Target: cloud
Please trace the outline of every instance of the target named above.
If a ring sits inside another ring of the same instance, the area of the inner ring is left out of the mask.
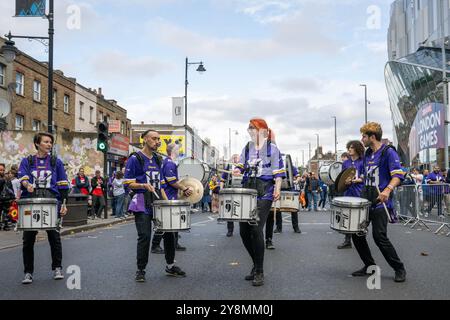
[[[123,79],[124,75],[128,76],[132,79],[137,77],[148,78],[152,78],[159,74],[172,69],[171,64],[162,61],[149,56],[137,57],[133,57],[117,51],[105,53],[95,55],[91,61],[93,70],[96,74],[106,78],[109,77],[119,78]]]
[[[287,78],[285,79],[277,80],[273,81],[273,85],[285,91],[298,93],[299,92],[322,92],[322,83],[316,79],[310,78]]]

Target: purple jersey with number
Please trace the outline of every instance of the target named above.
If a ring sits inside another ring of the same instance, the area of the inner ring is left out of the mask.
[[[178,175],[177,166],[169,156],[163,161],[162,170],[162,176],[161,183],[164,190],[169,200],[177,200],[178,194],[178,189],[177,189],[171,185],[178,182]]]
[[[286,176],[286,172],[281,153],[275,144],[267,145],[267,140],[263,147],[259,150],[256,149],[254,143],[250,141],[248,152],[248,159],[246,156],[246,148],[243,149],[237,168],[244,174],[243,180],[243,184],[247,182],[251,178],[256,178],[265,181],[272,181],[278,177],[285,178]],[[264,196],[258,198],[258,200],[268,200],[273,201],[274,185],[271,185],[265,192]],[[255,170],[245,170],[248,168],[252,168]]]
[[[353,161],[351,158],[343,162],[342,169],[342,171],[352,167],[356,169],[356,173],[354,178],[357,179],[363,178],[364,168],[364,163],[363,159],[359,158]],[[363,182],[359,183],[352,183],[346,191],[345,190],[344,196],[359,197],[360,197],[364,184]]]
[[[138,152],[144,161],[144,165],[143,167],[135,154],[128,159],[125,172],[125,180],[124,185],[128,186],[133,183],[150,184],[156,189],[160,189],[160,168],[156,161],[154,156],[150,158],[140,151]],[[152,214],[152,208],[146,208],[145,205],[144,195],[145,189],[132,189],[136,193],[134,196],[129,205],[129,211],[135,212],[139,212],[147,214]]]
[[[64,165],[60,159],[56,159],[55,167],[52,167],[51,160],[51,156],[49,154],[44,158],[39,158],[36,156],[32,156],[31,166],[28,157],[22,160],[19,168],[18,177],[20,182],[27,181],[35,188],[38,188],[50,190],[60,201],[60,195],[59,190],[65,190],[69,189],[69,183],[64,169]],[[25,198],[32,196],[21,183],[22,196]]]
[[[383,144],[377,152],[373,153],[369,151],[366,157],[366,166],[365,177],[366,185],[371,186],[378,186],[381,193],[388,185],[392,178],[396,177],[403,181],[404,179],[404,173],[401,167],[399,157],[396,151],[389,147],[387,147]],[[390,198],[386,204],[389,209],[394,209],[393,202]],[[381,159],[381,155],[384,148],[389,148],[384,152],[383,159]],[[383,208],[383,204],[379,203],[375,208]]]

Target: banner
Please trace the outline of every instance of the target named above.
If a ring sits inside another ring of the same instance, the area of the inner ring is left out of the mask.
[[[109,149],[108,153],[124,157],[128,157],[129,153],[129,149],[130,141],[129,137],[119,134],[113,134],[112,138],[110,140]]]
[[[184,126],[185,122],[185,116],[184,101],[184,97],[176,97],[172,98],[172,100],[173,105],[172,112],[172,125],[175,126]]]
[[[46,0],[16,0],[16,16],[19,17],[42,17],[46,15]]]
[[[121,133],[121,121],[119,120],[110,120],[108,123],[108,129],[109,133]]]
[[[160,135],[161,142],[161,146],[158,150],[158,152],[162,154],[167,155],[167,146],[172,143],[174,143],[180,146],[179,153],[181,158],[185,157],[185,137],[182,135]],[[143,144],[143,141],[144,142],[142,138],[140,138],[140,143]]]
[[[445,148],[445,133],[444,110],[443,104],[437,103],[430,103],[420,107],[410,131],[409,140],[410,160],[414,159],[421,151],[428,149],[436,149]]]

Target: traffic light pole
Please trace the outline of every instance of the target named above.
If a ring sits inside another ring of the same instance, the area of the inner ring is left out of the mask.
[[[107,152],[104,152],[104,163],[103,178],[107,180],[105,181],[106,185],[106,191],[104,196],[105,198],[104,216],[104,220],[108,218],[108,182],[109,180],[107,176],[107,169],[108,163]]]

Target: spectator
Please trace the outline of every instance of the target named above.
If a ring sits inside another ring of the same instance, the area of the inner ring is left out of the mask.
[[[438,166],[433,167],[433,172],[428,175],[426,180],[427,184],[433,185],[435,186],[430,187],[428,201],[429,205],[428,208],[427,213],[430,214],[435,204],[437,203],[438,211],[438,218],[444,218],[442,210],[443,190],[443,186],[444,178],[441,174]]]
[[[115,208],[116,204],[116,200],[113,194],[113,183],[116,177],[116,172],[113,172],[113,173],[109,179],[108,180],[106,188],[107,188],[107,193],[106,202],[107,200],[107,199],[111,199],[112,212],[112,216],[115,216],[116,209]]]
[[[4,164],[0,164],[0,223],[0,231],[3,227],[3,230],[8,231],[10,230],[10,225],[9,211],[12,201],[15,200],[15,196],[13,188],[11,182],[7,177],[5,173],[6,168]]]
[[[202,199],[202,212],[210,212],[212,208],[211,207],[211,198],[209,184],[206,184],[205,188],[204,189],[204,193]]]
[[[219,194],[220,188],[217,176],[215,174],[209,184],[212,194],[212,213],[218,213],[219,211]]]
[[[325,210],[326,200],[327,199],[328,187],[321,179],[319,179],[320,195],[320,200],[318,206],[318,210]]]
[[[106,185],[106,181],[107,181],[105,178],[101,177],[100,172],[98,169],[95,173],[95,175],[92,179],[91,184],[92,187],[91,194],[93,198],[93,203],[94,215],[93,217],[101,218],[101,213],[105,206]]]
[[[124,206],[125,194],[123,174],[122,171],[118,171],[116,174],[115,178],[112,183],[113,189],[113,195],[115,203],[114,212],[116,219],[125,219],[123,207]]]
[[[73,193],[80,194],[89,195],[89,190],[90,186],[88,177],[85,176],[84,170],[85,169],[81,168],[76,176],[75,175],[73,186]]]
[[[318,206],[317,208],[318,203],[318,199],[320,191],[320,189],[319,182],[314,172],[310,173],[309,181],[307,185],[308,197],[308,211],[311,211],[312,204],[314,203],[314,211],[318,212]]]

